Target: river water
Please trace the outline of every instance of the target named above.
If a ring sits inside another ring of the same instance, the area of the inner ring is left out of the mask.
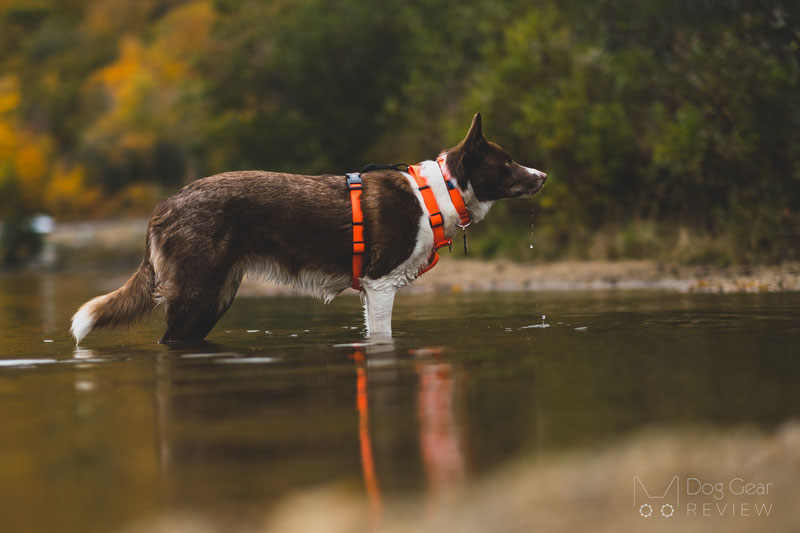
[[[93,333],[78,350],[67,333],[69,317],[84,300],[113,288],[119,278],[100,276],[20,276],[0,278],[0,531],[113,531],[148,516],[180,510],[232,517],[243,524],[292,492],[337,483],[364,496],[374,513],[409,495],[433,499],[521,457],[596,446],[645,427],[703,426],[771,428],[800,415],[800,299],[797,294],[697,295],[660,292],[542,292],[400,295],[395,307],[393,344],[364,345],[358,298],[343,296],[328,305],[303,297],[239,298],[204,344],[173,349],[156,344],[164,324],[158,315],[127,331]]]

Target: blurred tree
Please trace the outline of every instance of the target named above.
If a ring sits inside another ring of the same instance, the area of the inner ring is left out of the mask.
[[[7,0],[0,10],[0,219],[46,212],[64,218],[148,211],[157,197],[196,177],[229,169],[260,168],[298,172],[346,172],[369,162],[417,161],[459,141],[473,112],[484,111],[487,132],[521,161],[549,171],[547,189],[534,199],[506,203],[476,231],[476,251],[524,258],[653,256],[688,261],[760,261],[799,258],[800,246],[800,4],[789,0],[602,0],[543,0],[534,4],[517,0],[389,0],[378,5],[352,0],[275,0],[260,2],[232,0],[73,0],[66,2]],[[536,247],[529,249],[532,210],[536,213]]]

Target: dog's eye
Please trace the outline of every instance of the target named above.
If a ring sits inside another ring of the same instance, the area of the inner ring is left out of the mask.
[[[505,161],[505,166],[511,166],[512,161],[510,160],[512,159],[508,158]]]

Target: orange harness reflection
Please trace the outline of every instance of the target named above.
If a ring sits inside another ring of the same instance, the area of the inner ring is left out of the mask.
[[[383,506],[380,489],[375,471],[371,439],[369,429],[368,397],[367,392],[367,376],[364,352],[357,350],[351,355],[357,366],[357,388],[356,405],[359,416],[359,439],[363,476],[372,514],[375,519],[381,514]]]
[[[463,482],[465,473],[463,447],[455,417],[455,387],[452,364],[440,361],[432,363],[420,363],[413,365],[419,384],[416,393],[420,451],[428,486],[427,499],[428,513],[434,513],[452,491]],[[369,419],[368,378],[365,353],[361,350],[355,350],[351,356],[356,365],[356,406],[359,417],[359,440],[363,477],[373,520],[377,520],[383,512],[383,498],[375,466]],[[425,349],[425,355],[433,355],[437,360],[441,349]],[[421,355],[417,350],[410,355]]]

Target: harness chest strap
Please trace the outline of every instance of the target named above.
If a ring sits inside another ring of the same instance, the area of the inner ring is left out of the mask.
[[[418,274],[419,276],[431,269],[438,263],[439,257],[436,251],[439,247],[447,246],[452,247],[452,241],[446,238],[444,231],[444,220],[439,208],[434,194],[427,182],[426,178],[421,175],[421,165],[413,165],[409,167],[409,173],[415,181],[422,196],[425,207],[429,214],[429,221],[433,232],[434,242],[433,249],[429,258],[428,265],[422,268]]]
[[[444,229],[444,220],[434,194],[425,178],[421,173],[421,165],[409,166],[409,173],[418,185],[421,194],[426,208],[429,214],[430,222],[434,237],[434,245],[430,256],[428,265],[422,268],[417,275],[421,275],[431,269],[438,263],[439,257],[436,250],[447,245],[452,251],[452,240],[445,237]],[[442,153],[437,160],[441,173],[447,187],[450,198],[459,216],[459,226],[464,228],[470,224],[470,218],[456,182],[450,175],[446,167],[445,157]]]

